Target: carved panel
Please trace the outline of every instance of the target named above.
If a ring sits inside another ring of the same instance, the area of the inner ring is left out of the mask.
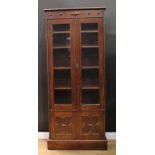
[[[82,129],[82,134],[84,134],[89,135],[87,134],[92,135],[99,135],[100,131],[98,124],[99,122],[98,121],[98,117],[96,116],[83,116],[82,119],[83,126]]]
[[[64,18],[77,18],[81,17],[81,18],[85,17],[83,18],[88,17],[104,17],[104,13],[103,10],[90,10],[92,11],[88,10],[83,10],[75,11],[71,10],[67,10],[65,11],[51,11],[53,12],[49,11],[45,11],[47,12],[47,17],[48,19],[52,19],[59,18],[59,19]]]
[[[52,112],[54,113],[52,119],[51,123],[51,127],[52,131],[50,132],[54,133],[50,135],[52,135],[52,139],[62,140],[73,139],[74,135],[74,129],[73,131],[74,127],[73,129],[74,125],[73,124],[74,120],[74,116],[72,112]]]
[[[60,117],[56,117],[55,119],[56,123],[56,134],[71,134],[72,132],[72,118],[70,117],[63,117],[65,118]]]
[[[81,112],[80,115],[80,123],[81,127],[80,134],[80,138],[83,139],[87,140],[92,139],[90,140],[97,139],[103,139],[104,137],[104,117],[103,112]]]

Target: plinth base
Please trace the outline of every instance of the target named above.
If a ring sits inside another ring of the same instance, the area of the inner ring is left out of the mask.
[[[107,150],[107,140],[50,140],[49,138],[48,143],[48,149],[51,150]]]

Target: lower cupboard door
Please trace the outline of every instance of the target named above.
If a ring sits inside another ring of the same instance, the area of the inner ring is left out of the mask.
[[[81,125],[79,133],[80,135],[80,139],[87,140],[101,140],[105,139],[104,132],[105,132],[104,129],[105,131],[104,122],[104,113],[102,112],[80,112],[79,121],[80,125],[79,123],[80,127]]]
[[[50,117],[50,137],[51,139],[62,140],[70,140],[75,139],[76,133],[75,125],[74,124],[76,121],[76,115],[75,117],[76,113],[74,112],[51,112]]]

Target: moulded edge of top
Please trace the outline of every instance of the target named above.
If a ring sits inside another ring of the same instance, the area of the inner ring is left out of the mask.
[[[74,10],[102,10],[100,9],[104,10],[107,8],[105,7],[85,7],[81,8],[54,8],[44,9],[45,12],[50,11],[61,11]]]

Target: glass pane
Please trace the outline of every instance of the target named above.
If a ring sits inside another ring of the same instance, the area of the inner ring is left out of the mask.
[[[70,65],[70,49],[66,49],[68,48],[64,49],[54,49],[54,67],[69,67]]]
[[[89,46],[96,45],[97,47],[98,43],[98,33],[84,33],[80,34],[82,35],[81,41],[82,39],[82,45],[84,46],[86,46],[89,45],[87,46],[91,45]]]
[[[82,66],[98,66],[99,64],[99,55],[98,48],[82,48]]]
[[[70,27],[70,25],[68,24],[54,24],[53,27],[53,32],[62,31],[69,31]]]
[[[82,104],[99,104],[99,90],[82,90]]]
[[[54,47],[58,47],[61,46],[59,47],[65,46],[65,47],[70,45],[70,34],[63,33],[65,34],[61,33],[59,34],[53,34],[53,45]]]
[[[81,24],[81,30],[98,30],[98,24],[96,23],[85,23]]]
[[[70,70],[55,70],[54,73],[54,84],[55,88],[57,88],[64,89],[62,88],[66,89],[65,88],[67,89],[71,87],[71,75]]]
[[[53,27],[53,52],[54,78],[54,100],[55,104],[71,104],[72,89],[71,86],[71,67],[70,69],[71,63],[71,53],[70,49],[71,45],[70,40],[70,25],[68,24],[54,24]]]
[[[82,70],[82,85],[83,87],[87,87],[91,89],[91,87],[98,87],[99,85],[99,70],[97,69],[85,69],[87,70]]]
[[[69,90],[55,90],[54,93],[54,100],[55,104],[70,104],[71,102],[71,91]]]

